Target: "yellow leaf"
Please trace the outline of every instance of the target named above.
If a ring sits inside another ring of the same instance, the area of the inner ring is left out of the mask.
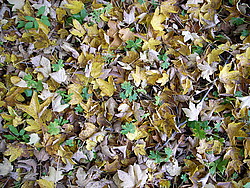
[[[92,140],[88,139],[86,141],[86,149],[90,151],[94,149],[96,146],[97,144],[98,143]]]
[[[40,121],[36,121],[32,119],[27,119],[26,122],[31,126],[29,126],[25,128],[24,127],[25,131],[32,132],[37,132],[41,130],[41,125],[42,127],[41,123],[38,122]]]
[[[99,86],[99,87],[101,90],[101,95],[103,96],[107,96],[111,97],[114,93],[115,90],[112,77],[111,75],[108,79],[108,82],[103,80],[104,79],[97,79],[96,81]]]
[[[241,129],[244,125],[244,123],[242,122],[237,123],[233,122],[234,123],[229,123],[227,128],[226,131],[228,134],[229,139],[232,145],[234,146],[236,144],[235,139],[235,137],[246,137],[249,135],[242,130]]]
[[[91,73],[90,73],[93,78],[97,78],[103,74],[102,72],[102,68],[104,64],[104,63],[99,62],[95,61],[92,63],[92,66]]]
[[[80,1],[72,0],[68,0],[69,4],[65,4],[64,6],[69,9],[70,9],[71,14],[76,14],[80,12],[84,7],[84,4]]]
[[[75,28],[76,29],[72,29],[71,28],[70,33],[76,36],[80,37],[85,36],[83,35],[87,32],[85,30],[79,22],[78,20],[74,19],[73,20],[73,24]]]
[[[136,66],[136,72],[131,74],[134,80],[135,85],[138,87],[140,85],[141,81],[144,82],[142,81],[146,81],[146,76],[145,71],[141,70],[142,69],[138,66]]]
[[[68,90],[68,94],[72,94],[71,93],[74,95],[71,95],[71,100],[69,102],[70,105],[73,105],[80,104],[83,99],[81,95],[82,90],[83,86],[79,84],[71,84],[67,87],[69,88]]]
[[[21,109],[22,110],[31,116],[35,119],[41,118],[40,117],[44,111],[50,104],[52,99],[51,97],[47,98],[45,102],[42,104],[39,103],[38,99],[37,92],[34,91],[32,97],[31,101],[29,105],[17,104],[16,103],[17,108]]]
[[[37,184],[41,187],[39,188],[54,188],[55,186],[53,182],[51,181],[49,181],[44,179],[40,179],[36,181],[39,183]]]
[[[168,17],[171,15],[168,13],[178,13],[179,8],[178,7],[178,6],[173,5],[177,3],[177,1],[175,0],[170,0],[162,2],[160,7],[161,13],[162,13]]]
[[[240,72],[238,71],[230,71],[231,67],[232,64],[230,63],[228,64],[226,64],[221,70],[219,76],[220,81],[225,84],[226,85],[224,85],[226,89],[226,93],[231,94],[233,94],[235,85],[235,82],[239,81],[240,77]]]
[[[79,135],[79,138],[83,141],[90,137],[91,136],[96,132],[96,126],[92,123],[85,123],[84,125],[85,129],[82,130]]]
[[[162,43],[158,40],[156,40],[152,38],[150,38],[149,41],[144,42],[143,47],[142,45],[142,50],[153,49],[151,50],[156,50],[155,46],[159,45],[160,44]]]
[[[8,35],[3,38],[6,39],[6,40],[14,42],[17,38],[17,35]]]
[[[137,144],[133,149],[133,150],[137,157],[140,153],[140,155],[146,155],[145,146],[147,145],[145,143],[143,144]]]
[[[5,156],[10,156],[9,161],[12,162],[22,155],[23,151],[22,148],[17,147],[19,146],[9,144],[7,148],[8,148],[4,153]]]
[[[40,28],[47,36],[50,31],[49,27],[42,22],[41,23],[40,19],[36,18],[36,20],[39,26],[39,30]]]
[[[224,52],[223,51],[222,49],[213,49],[209,55],[208,53],[207,60],[208,64],[210,64],[210,65],[214,62],[219,62],[220,60],[220,59],[219,55]]]
[[[161,83],[161,86],[164,86],[169,80],[169,74],[163,73],[162,75],[163,77],[158,79],[156,82],[159,83]]]
[[[67,13],[63,8],[56,8],[56,11],[57,19],[59,22],[63,22],[63,17],[68,14]]]
[[[151,19],[151,24],[154,30],[156,30],[163,31],[164,29],[164,27],[161,23],[165,20],[166,16],[163,16],[165,15],[159,13],[159,7],[157,7],[153,16],[152,21]]]

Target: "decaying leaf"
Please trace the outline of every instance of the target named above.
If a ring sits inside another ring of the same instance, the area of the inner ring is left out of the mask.
[[[134,166],[130,165],[128,171],[129,172],[125,172],[121,170],[119,170],[117,171],[119,179],[122,181],[121,186],[125,188],[139,187],[143,187],[146,182],[147,178],[148,180],[147,170],[141,170],[141,167],[137,164],[132,165]]]

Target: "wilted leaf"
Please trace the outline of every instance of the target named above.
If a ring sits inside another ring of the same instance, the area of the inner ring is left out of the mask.
[[[13,167],[8,159],[4,158],[4,159],[3,163],[0,163],[0,175],[5,176],[9,174],[13,169]]]

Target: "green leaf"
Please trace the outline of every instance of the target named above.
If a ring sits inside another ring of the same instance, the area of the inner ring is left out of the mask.
[[[47,7],[43,6],[39,8],[37,14],[35,15],[39,16],[43,14],[44,14],[45,10],[45,8]]]
[[[33,93],[33,90],[31,89],[25,89],[24,92],[27,97],[31,97]]]
[[[24,27],[26,22],[24,21],[18,21],[18,23],[17,28],[21,28]]]
[[[18,132],[17,128],[12,125],[8,125],[10,131],[17,136],[19,136],[19,132]]]
[[[30,16],[24,16],[25,19],[29,21],[35,21],[35,18]]]
[[[48,127],[48,132],[52,135],[58,135],[59,134],[61,130],[60,126],[56,123],[55,122],[51,122]]]
[[[136,100],[138,95],[136,94],[138,93],[133,93],[133,95],[130,95],[128,98],[130,102],[135,101]]]
[[[80,12],[80,16],[82,20],[85,19],[86,16],[88,16],[87,10],[86,9],[82,9]]]
[[[37,29],[38,29],[39,25],[37,21],[35,19],[34,24],[34,28]]]
[[[132,123],[130,123],[126,122],[125,125],[122,125],[122,129],[123,129],[121,132],[121,134],[134,133],[135,133],[136,129],[135,125]]]
[[[165,161],[169,161],[170,158],[173,152],[171,148],[167,147],[169,148],[164,148],[165,154],[167,155],[167,159],[166,157]]]
[[[235,17],[231,18],[233,24],[237,26],[243,24],[244,22],[244,18],[238,18]]]
[[[242,187],[246,188],[250,188],[250,182],[247,183]]]
[[[23,136],[26,131],[23,129],[21,129],[19,133],[20,136]]]
[[[151,159],[154,159],[155,161],[155,163],[160,163],[164,161],[164,160],[161,156],[159,152],[159,151],[154,152],[154,150],[153,152],[151,149],[150,154],[148,157]]]
[[[39,80],[36,85],[37,92],[38,91],[42,91],[43,89],[43,85],[41,80]]]
[[[41,19],[41,22],[48,26],[51,26],[50,21],[45,19]]]
[[[250,33],[249,30],[244,30],[241,32],[241,36],[243,36],[247,37],[249,34]]]
[[[18,138],[12,135],[2,135],[9,140],[18,140]]]
[[[63,60],[61,59],[59,59],[57,63],[58,64],[52,64],[52,67],[53,71],[57,71],[56,72],[63,68],[64,66]]]
[[[33,22],[27,22],[24,27],[25,29],[29,29],[33,28],[34,24]]]
[[[125,81],[125,82],[121,84],[121,88],[124,89],[125,89],[125,96],[128,97],[131,95],[133,90],[134,86],[132,86],[130,82]]]
[[[87,101],[92,95],[93,94],[89,94],[88,91],[89,88],[88,87],[84,87],[82,90],[82,94],[80,95],[84,98],[83,99]]]
[[[76,104],[78,105],[74,108],[77,113],[82,113],[83,111],[83,109],[80,104]]]
[[[65,141],[65,145],[67,145],[73,147],[74,145],[73,141],[74,140],[70,139]]]
[[[236,91],[234,95],[234,97],[243,97],[242,92],[240,91]]]

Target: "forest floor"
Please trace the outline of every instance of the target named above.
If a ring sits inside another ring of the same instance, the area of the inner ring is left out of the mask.
[[[27,188],[39,187],[43,188],[84,187],[103,188],[114,187],[135,188],[173,187],[238,188],[250,188],[250,41],[250,0],[137,0],[107,0],[0,0],[0,170],[0,187]]]

